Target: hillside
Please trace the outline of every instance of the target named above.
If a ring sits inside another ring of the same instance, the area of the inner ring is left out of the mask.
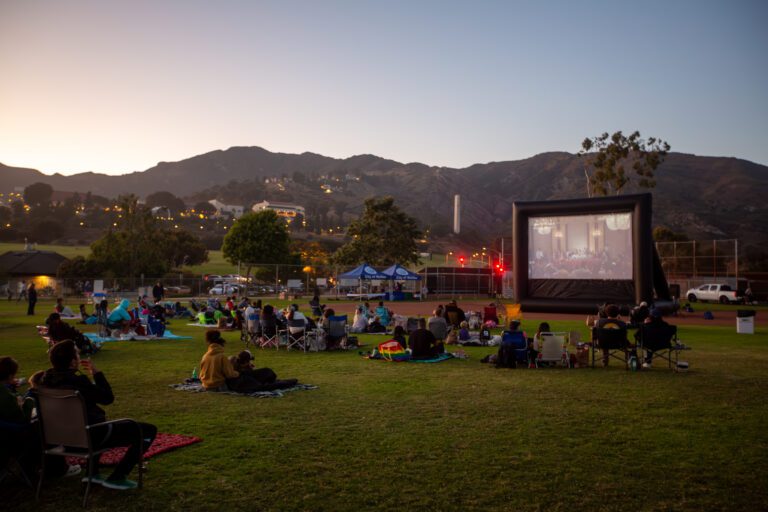
[[[586,191],[581,159],[566,152],[543,153],[524,160],[477,164],[461,169],[431,167],[420,163],[405,164],[371,155],[358,155],[342,160],[311,153],[295,154],[273,153],[258,147],[234,147],[227,150],[215,151],[177,162],[162,162],[146,171],[117,176],[88,173],[65,176],[59,174],[48,176],[34,170],[0,165],[0,178],[4,191],[41,181],[50,184],[57,190],[91,192],[109,197],[130,192],[143,197],[154,191],[167,190],[190,201],[217,198],[226,202],[248,205],[263,200],[291,201],[304,205],[309,215],[325,216],[331,222],[343,223],[359,213],[364,199],[373,195],[393,195],[400,206],[416,218],[437,237],[448,235],[452,221],[453,195],[459,193],[462,197],[462,241],[474,243],[509,233],[513,201],[584,197]],[[768,243],[768,228],[763,221],[768,215],[768,205],[761,199],[768,196],[768,167],[739,159],[671,153],[657,172],[657,186],[654,190],[654,222],[685,233],[694,238],[740,238],[747,246]],[[321,186],[332,191],[326,194]]]

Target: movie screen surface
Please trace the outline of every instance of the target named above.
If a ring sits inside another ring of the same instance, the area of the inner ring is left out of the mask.
[[[533,279],[574,279],[633,280],[632,214],[623,212],[594,215],[581,215],[550,217],[528,217],[529,263],[528,278]]]

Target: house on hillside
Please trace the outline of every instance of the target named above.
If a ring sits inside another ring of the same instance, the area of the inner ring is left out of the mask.
[[[305,210],[303,206],[285,203],[271,202],[266,200],[252,205],[252,211],[257,212],[264,210],[274,210],[279,216],[289,218],[294,218],[299,216],[304,217],[305,215]]]
[[[41,291],[49,289],[50,293],[56,293],[59,288],[56,278],[59,265],[68,259],[57,252],[35,250],[30,246],[24,251],[8,251],[0,256],[0,281],[6,282],[14,292],[19,282],[23,281],[35,283],[37,289]]]
[[[214,199],[208,201],[216,210],[215,216],[219,217],[230,216],[236,219],[242,216],[244,212],[244,207],[239,205],[228,205]]]

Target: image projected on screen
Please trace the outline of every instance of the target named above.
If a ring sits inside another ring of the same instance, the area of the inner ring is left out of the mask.
[[[630,213],[612,213],[608,214],[563,216],[557,217],[532,217],[528,218],[529,279],[582,279],[629,280],[633,279],[632,218]]]

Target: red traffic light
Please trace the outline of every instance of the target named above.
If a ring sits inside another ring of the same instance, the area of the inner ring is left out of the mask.
[[[460,264],[464,265],[465,261],[465,260],[464,256],[460,256],[459,259]]]

